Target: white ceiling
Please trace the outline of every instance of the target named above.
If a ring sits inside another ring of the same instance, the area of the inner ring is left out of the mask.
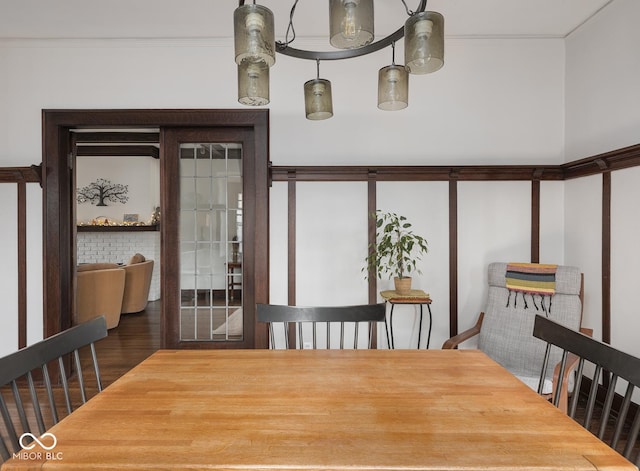
[[[239,5],[236,0],[0,0],[0,38],[231,38],[233,10]],[[565,37],[613,0],[430,0],[426,9],[441,12],[445,18],[445,36],[450,37]],[[319,0],[300,0],[296,11],[295,24],[298,37],[324,37],[328,28],[328,2]],[[375,5],[376,19],[376,35],[380,37],[388,34],[403,24],[406,14],[400,0],[378,0]],[[275,13],[277,39],[283,39],[287,26],[290,6],[294,0],[257,0]],[[406,0],[409,7],[415,10],[419,0]]]

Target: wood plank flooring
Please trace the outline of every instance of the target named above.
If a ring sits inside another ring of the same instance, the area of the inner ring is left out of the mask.
[[[109,330],[107,338],[103,339],[96,344],[96,351],[100,367],[100,371],[103,382],[103,386],[107,386],[160,348],[160,315],[161,301],[148,302],[146,309],[139,313],[122,315],[118,327]]]

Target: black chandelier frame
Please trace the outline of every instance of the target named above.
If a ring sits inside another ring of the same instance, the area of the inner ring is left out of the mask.
[[[287,43],[276,41],[276,52],[292,57],[302,59],[319,61],[332,60],[340,60],[363,56],[380,50],[390,46],[400,39],[404,38],[404,25],[391,34],[379,40],[358,48],[330,51],[315,51],[293,48]],[[413,14],[423,12],[426,8],[427,0],[420,0],[420,4]],[[243,6],[246,0],[239,0],[239,6]]]

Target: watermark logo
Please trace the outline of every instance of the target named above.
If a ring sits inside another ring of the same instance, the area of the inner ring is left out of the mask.
[[[55,435],[49,432],[45,433],[39,438],[33,434],[28,432],[24,433],[20,436],[19,443],[23,450],[30,450],[34,448],[36,444],[48,451],[49,451],[55,448],[57,444],[57,439]],[[49,437],[52,441],[51,444],[47,445],[42,440],[48,441]],[[30,438],[33,442],[25,444],[25,440]]]
[[[55,461],[63,459],[63,452],[51,452],[57,445],[57,437],[53,434],[48,432],[38,437],[31,433],[27,432],[21,435],[19,439],[19,443],[22,449],[20,452],[11,454],[14,459],[29,460],[40,460]],[[38,451],[32,451],[38,444],[46,452]]]

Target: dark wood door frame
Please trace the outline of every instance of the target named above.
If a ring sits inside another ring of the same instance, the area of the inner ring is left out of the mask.
[[[254,220],[245,222],[245,229],[255,233],[255,256],[253,273],[245,275],[250,283],[254,283],[255,302],[268,302],[269,291],[268,278],[268,177],[269,117],[268,110],[156,110],[133,109],[129,110],[42,110],[43,132],[43,231],[44,301],[43,336],[47,337],[69,327],[74,303],[75,237],[73,170],[71,130],[81,128],[126,128],[197,127],[242,128],[253,132],[256,158],[265,162],[256,169],[256,210]],[[268,344],[266,327],[255,325],[254,347],[266,348]],[[166,229],[161,229],[161,242],[166,239]]]
[[[175,177],[180,174],[180,154],[179,147],[181,143],[233,142],[242,144],[242,178],[243,194],[242,217],[244,226],[242,242],[243,247],[242,266],[242,273],[256,273],[254,265],[259,252],[256,252],[256,239],[262,236],[255,231],[256,209],[258,201],[250,195],[261,186],[267,187],[266,172],[266,161],[257,162],[255,145],[252,139],[254,133],[246,128],[223,129],[215,128],[181,128],[162,128],[160,132],[161,176],[161,187],[165,189],[161,202],[164,240],[161,246],[163,266],[167,275],[162,277],[162,304],[163,312],[172,313],[180,313],[181,305],[180,262],[179,251],[175,249],[180,246],[180,200],[180,178]],[[213,348],[250,348],[254,348],[255,312],[255,276],[244,277],[242,288],[243,324],[243,340],[223,341],[181,341],[180,336],[180,315],[164,315],[162,319],[164,337],[162,345],[167,348]]]

